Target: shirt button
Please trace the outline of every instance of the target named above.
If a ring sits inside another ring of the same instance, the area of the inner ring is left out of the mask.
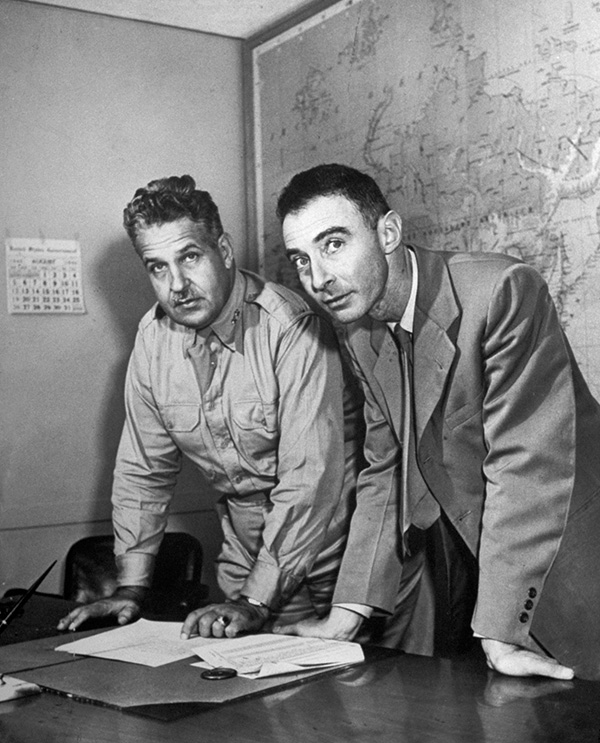
[[[533,607],[534,606],[534,602],[530,599],[529,599],[525,602],[524,607],[527,610],[531,610]]]
[[[522,623],[526,623],[529,619],[529,614],[526,612],[522,612],[519,616],[519,621]]]
[[[530,587],[528,593],[529,597],[531,598],[535,598],[537,595],[537,591],[534,587]]]

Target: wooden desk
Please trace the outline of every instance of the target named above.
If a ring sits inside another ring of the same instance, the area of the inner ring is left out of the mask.
[[[56,628],[58,621],[77,605],[75,602],[70,602],[51,594],[35,593],[23,608],[19,617],[8,626],[0,636],[0,649],[6,645],[60,634]],[[0,611],[11,609],[21,596],[17,595],[0,599]]]
[[[5,743],[140,743],[223,741],[230,743],[349,743],[421,743],[450,741],[454,743],[557,743],[597,743],[600,739],[600,682],[562,682],[539,679],[514,679],[488,671],[480,657],[463,657],[451,660],[399,655],[322,678],[263,697],[235,703],[170,722],[161,722],[48,694],[0,705],[0,742]]]

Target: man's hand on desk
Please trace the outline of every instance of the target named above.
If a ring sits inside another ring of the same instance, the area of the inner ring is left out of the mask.
[[[140,608],[147,591],[144,587],[119,587],[112,596],[87,604],[80,606],[73,610],[66,616],[60,620],[57,626],[58,630],[75,630],[86,621],[90,619],[111,616],[117,616],[117,622],[121,625],[127,624],[140,615]]]
[[[487,661],[487,665],[492,669],[504,674],[512,676],[531,676],[536,675],[565,680],[572,679],[574,675],[573,670],[561,665],[554,659],[543,656],[522,647],[487,638],[482,638],[481,642]]]
[[[311,637],[349,641],[355,637],[359,630],[364,618],[359,614],[338,606],[333,606],[328,616],[322,619],[306,619],[293,624],[276,626],[272,629],[274,633]]]
[[[202,637],[233,638],[242,633],[258,632],[262,628],[269,616],[269,610],[266,606],[252,604],[242,597],[236,601],[210,605],[194,611],[187,616],[182,628],[181,636],[184,640],[197,634]]]

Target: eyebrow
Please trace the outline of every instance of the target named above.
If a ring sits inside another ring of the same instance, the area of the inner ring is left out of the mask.
[[[343,234],[347,236],[350,235],[350,231],[348,228],[341,226],[332,226],[319,233],[314,237],[312,242],[315,244],[321,242],[325,238],[332,234]]]
[[[180,256],[188,250],[191,249],[201,249],[195,242],[191,242],[176,251],[176,256]],[[144,265],[157,262],[160,263],[166,262],[163,259],[155,257],[142,258]]]
[[[327,237],[333,234],[341,234],[348,236],[352,233],[347,227],[339,226],[331,226],[319,233],[313,238],[312,243],[316,245],[317,244]],[[302,251],[296,248],[289,248],[285,247],[285,251],[288,257],[291,257],[301,253]]]

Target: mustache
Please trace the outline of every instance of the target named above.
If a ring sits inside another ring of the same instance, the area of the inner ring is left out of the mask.
[[[195,300],[201,298],[194,292],[189,289],[185,289],[184,291],[172,293],[171,298],[171,303],[176,306],[190,300]]]

